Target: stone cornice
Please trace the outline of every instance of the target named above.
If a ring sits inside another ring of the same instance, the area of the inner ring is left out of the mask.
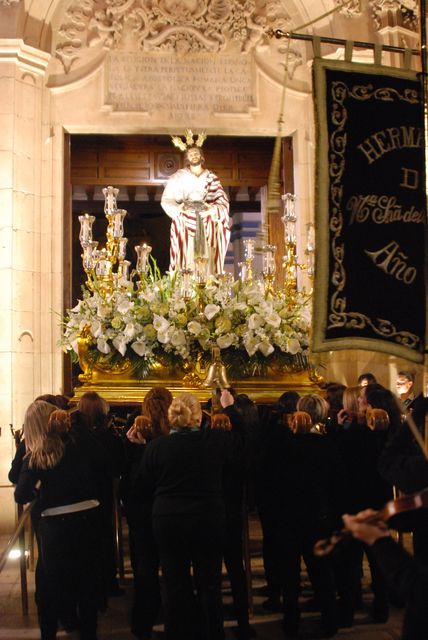
[[[47,66],[51,58],[51,54],[45,52],[25,44],[23,40],[19,39],[0,39],[0,62],[6,60],[14,60],[22,66],[25,67],[32,72],[42,76],[45,74]]]

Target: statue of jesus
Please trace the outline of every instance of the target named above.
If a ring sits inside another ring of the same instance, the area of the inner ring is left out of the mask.
[[[185,151],[185,168],[178,170],[169,179],[162,194],[161,204],[166,213],[172,219],[170,237],[170,271],[185,269],[194,269],[195,258],[207,258],[207,276],[223,273],[224,261],[230,237],[229,218],[229,201],[218,177],[204,166],[204,157],[200,147],[205,137],[199,135],[197,142],[193,144],[193,134],[187,130],[185,139],[191,140],[192,144],[187,145],[178,138],[181,144],[180,148]]]

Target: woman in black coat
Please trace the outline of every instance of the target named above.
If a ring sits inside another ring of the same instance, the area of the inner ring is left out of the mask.
[[[153,486],[140,485],[137,490],[133,490],[133,480],[142,463],[147,445],[151,440],[168,435],[169,431],[168,410],[172,400],[172,395],[167,388],[158,386],[149,390],[144,399],[141,415],[137,416],[127,434],[126,446],[128,462],[128,468],[121,481],[121,493],[129,528],[131,559],[134,576],[134,595],[131,626],[132,633],[141,640],[151,638],[153,627],[159,615],[161,602],[159,579],[159,555],[152,531]]]
[[[37,602],[42,640],[55,640],[58,622],[62,611],[77,606],[80,622],[80,640],[96,640],[97,614],[100,593],[98,547],[100,529],[99,510],[90,452],[71,436],[69,415],[61,410],[52,412],[48,423],[40,417],[45,403],[35,402],[27,410],[24,422],[24,429],[27,453],[21,468],[15,492],[15,499],[20,504],[30,503],[36,496],[40,518],[37,526],[42,580],[42,584],[37,586]]]
[[[201,432],[202,410],[198,399],[194,394],[182,393],[173,400],[168,413],[171,430],[168,436],[155,439],[146,448],[141,471],[136,480],[137,487],[150,482],[154,488],[153,519],[153,530],[160,556],[165,591],[164,607],[166,636],[167,640],[224,640],[221,591],[221,573],[225,517],[222,495],[222,470],[228,456],[228,433],[216,431]]]
[[[93,469],[97,491],[97,497],[100,503],[100,516],[102,520],[102,533],[99,543],[102,551],[103,563],[103,580],[106,599],[110,596],[119,596],[125,593],[120,587],[117,578],[114,521],[113,513],[115,484],[126,469],[126,457],[123,442],[108,426],[109,418],[109,404],[95,392],[85,392],[78,403],[78,410],[71,414],[72,427],[71,432],[76,439],[87,443],[98,455],[98,463],[95,458]]]
[[[300,563],[303,556],[321,612],[323,637],[331,637],[336,633],[338,624],[336,606],[336,594],[333,567],[329,558],[316,558],[313,553],[313,547],[316,541],[337,528],[343,504],[344,471],[338,454],[327,437],[316,433],[308,432],[312,426],[308,415],[307,428],[303,428],[303,423],[292,423],[293,433],[284,425],[278,426],[264,442],[260,467],[261,490],[265,495],[264,504],[271,509],[270,517],[273,524],[272,532],[276,535],[275,548],[278,554],[277,561],[280,568],[280,578],[283,596],[284,630],[289,636],[297,635],[300,621],[299,599],[300,591]]]

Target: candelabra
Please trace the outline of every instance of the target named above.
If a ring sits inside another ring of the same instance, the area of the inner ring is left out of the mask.
[[[117,209],[117,197],[119,189],[109,186],[102,190],[105,198],[104,212],[107,219],[106,244],[104,248],[98,248],[98,241],[93,240],[92,228],[96,217],[86,213],[79,216],[80,228],[79,238],[83,252],[81,258],[87,278],[86,285],[91,292],[97,291],[104,297],[110,297],[116,289],[127,290],[133,286],[131,279],[134,272],[130,273],[131,262],[125,259],[128,239],[124,236],[124,219],[127,213],[125,209]],[[138,287],[141,291],[144,287],[148,266],[148,257],[152,249],[149,245],[144,243],[135,247],[137,254],[136,272],[140,279]]]

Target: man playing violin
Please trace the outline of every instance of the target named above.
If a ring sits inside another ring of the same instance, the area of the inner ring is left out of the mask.
[[[412,556],[393,540],[384,521],[374,519],[376,512],[369,509],[360,512],[356,515],[343,515],[343,521],[346,529],[356,538],[371,547],[378,563],[384,573],[389,584],[396,594],[406,602],[406,607],[403,625],[401,640],[425,640],[428,636],[428,602],[426,596],[428,592],[428,564],[421,560]]]

